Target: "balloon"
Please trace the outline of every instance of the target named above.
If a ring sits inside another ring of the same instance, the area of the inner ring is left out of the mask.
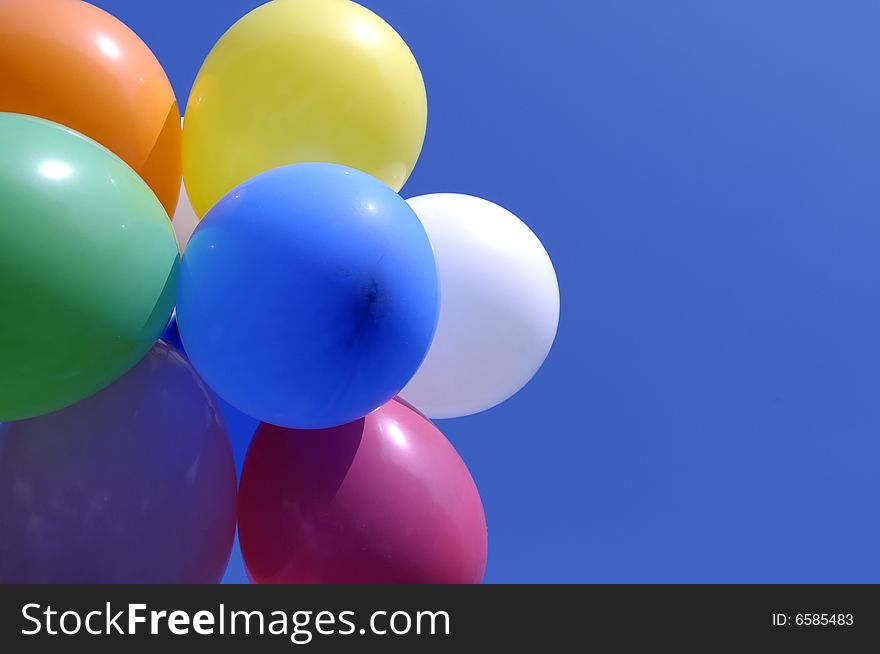
[[[432,418],[452,418],[476,413],[492,407],[513,395],[532,378],[548,355],[556,333],[559,317],[559,289],[551,260],[541,243],[525,224],[508,211],[490,202],[475,197],[455,194],[431,194],[407,200],[427,230],[437,260],[442,298],[437,332],[424,363],[400,395]]]
[[[185,358],[164,343],[157,343],[140,363],[112,385],[87,400],[58,412],[25,421],[0,424],[0,583],[215,583],[221,578],[229,556],[235,528],[236,483],[233,460],[219,406]]]
[[[242,413],[218,397],[219,404],[224,417],[233,451],[236,468],[236,474],[240,476],[247,448],[258,425],[259,421]],[[176,318],[173,314],[171,319],[162,335],[161,339],[173,347],[183,355],[187,356],[180,337]]]
[[[455,450],[434,425],[401,402],[392,401],[366,417],[339,427],[320,431],[290,430],[263,424],[258,429],[246,458],[239,494],[239,536],[246,569],[254,583],[479,583],[484,575],[487,553],[487,530],[480,498],[471,476]]]
[[[70,127],[94,139],[118,155],[144,179],[162,203],[168,215],[173,214],[181,178],[181,136],[179,111],[171,85],[156,58],[136,34],[110,14],[80,0],[1,0],[0,5],[0,111],[38,116]]]
[[[236,474],[239,480],[246,452],[259,422],[243,414],[221,399],[217,398],[225,421],[235,463]],[[237,534],[236,534],[227,566],[220,583],[227,584],[245,584],[249,583],[244,567]],[[171,319],[162,335],[161,339],[185,356],[186,354],[181,341],[175,315]]]
[[[216,44],[203,65],[194,84],[187,107],[183,143],[184,174],[189,195],[197,214],[201,216],[228,191],[263,171],[289,164],[315,161],[337,163],[363,170],[399,191],[413,169],[424,140],[427,110],[424,84],[417,63],[403,40],[387,23],[367,9],[347,0],[276,0],[259,7],[237,22]]]
[[[179,253],[169,219],[153,193],[132,169],[99,144],[59,125],[27,116],[0,113],[0,303],[4,317],[0,324],[0,420],[17,420],[43,414],[77,402],[111,383],[142,358],[159,336],[173,308]]]
[[[179,196],[173,218],[173,227],[178,241],[180,252],[183,252],[195,228],[199,222],[199,218],[196,214],[189,199],[183,182],[181,180]],[[181,119],[181,127],[184,122],[183,116]]]
[[[437,274],[430,244],[422,226],[405,201],[385,185],[359,171],[332,164],[316,163],[283,167],[257,176],[220,201],[198,226],[183,256],[178,292],[177,318],[184,347],[199,373],[216,392],[244,414],[284,427],[321,428],[350,422],[385,403],[405,385],[422,361],[435,329],[438,310]]]
[[[199,222],[199,218],[195,214],[186,192],[185,186],[181,183],[179,200],[174,215],[172,224],[179,246],[180,251],[183,252],[190,239],[192,234]]]

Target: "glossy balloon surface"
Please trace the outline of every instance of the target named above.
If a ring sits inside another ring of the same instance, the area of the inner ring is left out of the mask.
[[[0,424],[0,583],[215,583],[223,574],[232,544],[235,525],[236,480],[233,459],[219,405],[183,356],[161,341],[129,373],[96,395],[64,410],[29,420]]]
[[[180,194],[173,218],[173,223],[174,231],[178,241],[180,251],[183,252],[199,222],[190,202],[184,185],[181,184]]]
[[[182,181],[180,187],[180,192],[173,217],[173,225],[175,233],[177,237],[180,251],[183,252],[192,234],[199,222],[199,218],[196,214],[189,199],[184,183]],[[181,117],[181,125],[185,122]]]
[[[179,111],[172,88],[159,62],[139,37],[120,21],[97,7],[78,0],[1,0],[0,5],[0,111],[38,116],[70,127],[101,143],[129,164],[147,183],[159,199],[169,216],[173,214],[181,178],[181,135]]]
[[[437,274],[431,247],[421,223],[403,199],[385,185],[366,174],[337,165],[315,163],[288,166],[264,173],[237,188],[213,208],[193,234],[182,260],[176,315],[187,355],[214,391],[243,413],[269,423],[296,428],[322,428],[351,422],[388,401],[404,386],[421,363],[435,330],[438,308]]]
[[[441,291],[441,305],[437,331],[425,361],[400,395],[433,419],[465,416],[488,409],[512,396],[534,376],[550,352],[559,322],[560,296],[554,267],[544,247],[532,231],[512,213],[489,201],[468,195],[442,193],[416,197],[407,200],[421,220],[430,238],[437,261]]]
[[[481,502],[472,478],[456,451],[433,424],[404,404],[394,400],[364,418],[333,429],[313,431],[284,429],[263,424],[257,431],[245,461],[239,496],[240,542],[249,576],[257,583],[479,583],[483,577],[487,553],[487,531]]]
[[[241,472],[247,449],[256,430],[260,423],[255,419],[240,412],[223,399],[217,398],[220,407],[223,415],[232,448],[236,469],[236,474],[240,478]],[[181,341],[176,318],[174,315],[160,338],[186,356],[185,350]]]
[[[0,114],[0,308],[0,420],[18,420],[53,411],[85,398],[118,378],[146,353],[158,337],[172,312],[179,260],[177,246],[169,219],[153,193],[131,168],[101,145],[53,122],[15,114]]]
[[[254,9],[226,32],[207,57],[195,81],[186,110],[183,147],[184,174],[189,195],[197,214],[203,216],[225,193],[259,173],[288,164],[315,161],[337,163],[365,171],[398,191],[413,169],[423,143],[427,117],[427,103],[422,75],[412,54],[400,36],[376,14],[349,0],[274,0]]]

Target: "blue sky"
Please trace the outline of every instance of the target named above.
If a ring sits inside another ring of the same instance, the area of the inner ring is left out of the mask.
[[[484,500],[490,532],[489,582],[880,582],[880,235],[880,3],[864,1],[758,0],[601,0],[515,3],[498,0],[364,1],[402,33],[421,65],[429,97],[429,131],[419,163],[402,193],[463,192],[485,197],[514,211],[541,237],[555,264],[561,287],[562,313],[557,344],[537,378],[514,399],[478,416],[439,423],[470,467]],[[202,59],[226,28],[259,2],[240,0],[96,0],[138,32],[163,63],[183,106]]]

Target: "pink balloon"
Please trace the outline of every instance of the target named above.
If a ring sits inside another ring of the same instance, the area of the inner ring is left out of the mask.
[[[480,583],[483,577],[487,554],[487,533],[483,509],[474,481],[455,449],[433,424],[404,403],[393,400],[362,419],[338,427],[319,430],[296,430],[261,424],[252,441],[244,464],[238,500],[240,545],[248,573],[254,583]]]

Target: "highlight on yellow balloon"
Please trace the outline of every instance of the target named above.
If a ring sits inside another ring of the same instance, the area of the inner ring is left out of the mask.
[[[199,71],[187,105],[183,142],[184,178],[188,195],[197,214],[202,217],[214,203],[239,184],[267,170],[292,163],[325,162],[341,164],[364,171],[399,191],[412,171],[422,147],[427,121],[427,103],[423,78],[413,54],[393,28],[373,12],[349,0],[274,0],[248,13],[221,37]]]

